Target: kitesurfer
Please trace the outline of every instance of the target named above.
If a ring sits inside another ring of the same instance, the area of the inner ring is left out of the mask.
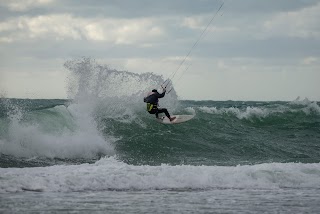
[[[165,115],[170,119],[168,120],[172,121],[177,117],[171,117],[167,109],[165,108],[158,108],[158,106],[159,98],[163,98],[165,95],[166,90],[167,89],[163,88],[163,92],[161,94],[155,89],[154,89],[144,98],[144,102],[148,103],[147,104],[147,111],[151,114],[155,114],[157,119],[159,119],[158,113],[165,113]]]

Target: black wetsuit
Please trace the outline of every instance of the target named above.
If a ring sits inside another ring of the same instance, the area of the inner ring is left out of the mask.
[[[166,108],[158,108],[158,99],[164,97],[165,95],[165,91],[161,94],[160,94],[157,92],[152,92],[148,97],[144,98],[144,102],[148,103],[147,104],[147,111],[151,114],[155,114],[158,119],[158,113],[165,113],[165,114],[169,119],[171,118],[169,113],[168,112]]]

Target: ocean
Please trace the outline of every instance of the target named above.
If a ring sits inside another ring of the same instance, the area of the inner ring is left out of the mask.
[[[154,116],[146,112],[143,97],[149,89],[163,81],[162,77],[149,73],[136,75],[126,71],[117,71],[87,59],[69,62],[65,65],[74,75],[69,84],[70,99],[59,100],[47,99],[16,99],[4,97],[0,99],[0,213],[211,213],[318,213],[320,208],[320,103],[303,99],[288,101],[259,102],[255,101],[208,101],[180,100],[174,90],[159,101],[162,108],[166,106],[171,114],[195,114],[194,118],[187,122],[175,125],[165,125],[157,122]]]

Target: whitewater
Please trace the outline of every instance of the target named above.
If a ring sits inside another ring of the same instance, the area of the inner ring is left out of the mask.
[[[72,74],[68,80],[68,88],[69,100],[49,100],[15,99],[3,97],[0,100],[0,213],[40,213],[73,212],[86,213],[90,212],[107,213],[243,213],[317,213],[320,207],[320,106],[318,102],[298,98],[290,102],[282,101],[263,102],[249,101],[206,101],[180,100],[174,89],[159,102],[161,106],[176,114],[195,114],[194,119],[185,123],[172,126],[164,125],[156,122],[154,116],[146,113],[143,98],[151,89],[159,87],[164,80],[161,76],[150,73],[136,74],[125,71],[119,71],[100,64],[91,59],[85,58],[66,62],[65,66]]]

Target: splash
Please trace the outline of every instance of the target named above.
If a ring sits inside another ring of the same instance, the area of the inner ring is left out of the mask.
[[[112,136],[104,137],[96,130],[92,122],[88,121],[84,124],[80,122],[78,118],[72,116],[65,106],[58,106],[42,110],[34,111],[28,111],[14,104],[14,108],[7,112],[8,116],[7,118],[2,118],[0,122],[2,124],[4,132],[1,133],[0,144],[0,150],[2,154],[28,158],[33,157],[60,158],[67,158],[71,159],[80,158],[93,158],[100,154],[109,155],[113,153],[111,142],[115,141]]]
[[[138,124],[142,128],[147,128],[141,117],[142,112],[149,116],[145,111],[145,105],[143,102],[143,98],[151,89],[161,85],[163,81],[163,77],[150,73],[136,74],[126,71],[120,71],[112,69],[105,65],[101,65],[89,58],[84,58],[65,62],[65,66],[71,73],[68,79],[68,94],[70,101],[65,105],[53,106],[42,108],[29,108],[28,99],[19,104],[10,102],[10,99],[1,99],[0,138],[0,154],[31,158],[32,157],[61,158],[67,159],[78,158],[91,158],[114,154],[114,144],[121,136],[114,137],[112,131],[107,131],[116,122],[129,124],[134,123]],[[177,104],[177,96],[173,88],[171,93],[163,99],[162,104],[173,110]]]
[[[84,108],[79,112],[84,113],[89,113],[100,122],[105,119],[113,119],[121,122],[128,123],[136,122],[143,126],[146,126],[136,114],[145,110],[145,106],[143,102],[143,97],[154,88],[159,87],[164,80],[161,76],[150,73],[137,74],[126,71],[120,71],[110,68],[106,65],[101,65],[89,58],[84,58],[77,60],[69,61],[65,63],[65,67],[70,70],[72,74],[69,79],[69,84],[68,92],[70,99],[73,99],[73,103],[77,104],[77,108]],[[177,107],[178,103],[176,93],[173,88],[171,93],[165,96],[165,98],[161,100],[161,104],[173,110]],[[101,129],[106,128],[102,126]]]
[[[69,78],[68,91],[69,98],[78,100],[87,99],[88,96],[96,98],[119,97],[132,97],[143,96],[152,89],[156,87],[159,87],[164,80],[161,76],[151,73],[146,73],[138,74],[125,71],[120,71],[113,69],[106,65],[99,65],[96,61],[89,58],[83,58],[83,59],[68,61],[65,63],[65,67],[73,73]],[[173,89],[169,96],[176,98],[177,96],[175,90]]]

